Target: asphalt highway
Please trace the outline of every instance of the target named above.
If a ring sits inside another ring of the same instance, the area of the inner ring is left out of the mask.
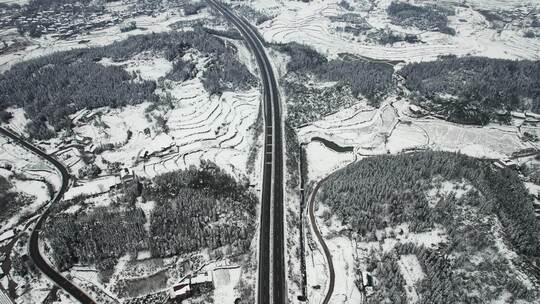
[[[318,182],[313,190],[309,199],[308,206],[308,214],[312,229],[318,241],[322,248],[327,261],[329,272],[329,276],[328,287],[327,292],[324,299],[322,303],[324,304],[328,304],[332,296],[335,284],[335,273],[333,265],[332,256],[321,234],[316,222],[316,218],[314,212],[314,207],[316,195],[322,183],[327,179],[325,178]]]
[[[259,261],[257,295],[257,304],[283,304],[287,302],[285,278],[283,202],[283,134],[280,99],[276,79],[271,65],[265,52],[261,38],[254,27],[244,19],[235,15],[228,7],[216,1],[211,0],[207,1],[233,24],[237,27],[255,56],[260,70],[263,89],[264,125],[265,123],[264,142],[263,175],[259,245]],[[39,234],[51,210],[47,209],[38,220],[30,237],[29,248],[30,257],[39,269],[56,284],[81,303],[86,304],[97,303],[76,286],[49,265],[41,255],[38,244]],[[62,179],[62,185],[51,204],[59,202],[69,186],[69,175],[65,167],[55,159],[8,130],[0,128],[0,133],[10,138],[24,147],[48,161],[60,172]]]
[[[30,236],[28,251],[30,257],[37,268],[58,286],[64,290],[80,303],[87,304],[93,304],[97,303],[83,291],[64,277],[56,270],[43,258],[39,249],[39,234],[50,212],[50,207],[48,207],[43,213],[37,221]],[[16,143],[19,144],[28,150],[36,154],[50,163],[56,168],[61,175],[62,183],[59,190],[49,206],[59,202],[68,188],[69,182],[69,174],[67,170],[61,163],[38,148],[29,143],[15,133],[0,127],[0,134],[8,137]]]
[[[257,289],[257,304],[282,304],[287,303],[284,249],[284,241],[283,170],[283,133],[280,98],[276,79],[271,65],[265,51],[261,37],[253,26],[243,18],[234,14],[231,9],[218,1],[210,0],[207,1],[238,29],[255,57],[260,71],[263,90],[264,124],[265,129],[264,138],[263,172],[259,246],[258,280]]]

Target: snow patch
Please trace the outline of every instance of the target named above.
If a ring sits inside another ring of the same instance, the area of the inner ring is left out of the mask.
[[[401,255],[398,264],[400,268],[400,271],[406,283],[405,290],[407,294],[408,299],[408,303],[415,303],[418,301],[419,297],[415,289],[415,284],[423,279],[425,275],[423,271],[416,255],[410,254],[412,255]]]
[[[306,145],[306,154],[308,165],[308,176],[309,180],[317,180],[353,161],[354,161],[354,154],[351,152],[347,152],[343,153],[334,151],[328,148],[319,142],[311,142]]]

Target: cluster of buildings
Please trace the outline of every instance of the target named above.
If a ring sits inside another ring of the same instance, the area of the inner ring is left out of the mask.
[[[88,30],[108,27],[117,24],[121,21],[120,17],[114,17],[106,13],[103,9],[86,7],[82,8],[80,3],[64,4],[59,10],[45,10],[32,14],[23,15],[15,18],[15,24],[20,32],[28,33],[33,36],[39,36],[45,34],[50,34],[54,37],[67,38]]]
[[[205,290],[209,290],[213,289],[213,277],[211,272],[205,272],[193,276],[189,276],[185,278],[179,283],[171,288],[169,291],[169,295],[171,299],[178,300],[183,300],[204,292]]]
[[[35,9],[31,9],[27,7],[17,8],[0,8],[0,28],[18,27],[19,32],[28,34],[35,37],[47,34],[57,38],[68,38],[89,30],[100,29],[122,24],[126,19],[141,15],[151,15],[155,11],[142,6],[119,11],[109,12],[102,6],[86,6],[78,2],[70,3],[64,4],[54,9],[45,10]]]
[[[0,28],[7,28],[12,26],[13,24],[14,16],[18,13],[20,9],[19,8],[11,7],[3,6],[5,7],[0,7]]]

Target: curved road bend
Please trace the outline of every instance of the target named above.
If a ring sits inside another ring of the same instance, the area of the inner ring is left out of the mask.
[[[264,125],[265,125],[264,156],[260,223],[258,277],[257,292],[257,304],[282,304],[287,303],[284,252],[283,190],[283,136],[280,99],[277,83],[271,64],[266,54],[260,37],[255,28],[244,19],[237,16],[226,5],[214,0],[207,1],[239,30],[255,57],[259,68],[263,89]]]
[[[15,142],[49,162],[60,172],[62,181],[61,187],[49,206],[45,210],[36,223],[31,233],[30,237],[28,250],[31,258],[38,269],[57,285],[81,303],[86,304],[94,304],[97,303],[78,287],[64,277],[49,264],[41,255],[39,248],[39,234],[50,212],[50,206],[60,201],[68,187],[69,181],[69,174],[67,170],[61,163],[38,148],[29,143],[19,136],[14,133],[3,128],[0,128],[0,134],[10,138]]]
[[[321,234],[316,222],[316,218],[314,212],[314,208],[316,195],[322,183],[329,177],[325,177],[317,183],[315,187],[311,193],[308,204],[308,214],[313,231],[318,241],[322,248],[327,261],[329,272],[329,276],[328,289],[326,295],[324,299],[323,304],[328,304],[332,296],[335,284],[335,273],[331,254]]]

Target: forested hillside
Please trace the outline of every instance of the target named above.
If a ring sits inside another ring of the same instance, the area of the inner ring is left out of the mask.
[[[363,96],[375,105],[379,103],[383,97],[392,91],[395,86],[392,79],[394,71],[392,66],[384,63],[367,61],[353,56],[346,56],[328,61],[324,56],[308,46],[296,43],[289,43],[281,45],[276,45],[276,48],[290,57],[287,66],[288,73],[281,81],[287,97],[289,111],[288,118],[290,124],[294,127],[317,120],[326,115],[357,103],[359,96]],[[324,82],[334,82],[336,85],[319,87],[305,85],[314,81]]]
[[[406,66],[399,72],[405,79],[405,86],[416,94],[416,102],[437,113],[445,116],[451,121],[460,123],[485,124],[497,117],[495,111],[528,110],[540,113],[540,92],[537,87],[540,82],[540,61],[517,61],[479,57],[462,57],[448,56],[439,60],[428,62],[414,63]]]
[[[400,273],[396,271],[396,260],[400,255],[414,254],[419,260],[426,278],[420,281],[416,289],[420,297],[419,303],[480,303],[484,300],[494,300],[507,291],[516,299],[532,300],[539,295],[539,291],[528,287],[516,278],[504,252],[497,249],[498,235],[519,253],[529,257],[540,257],[540,224],[534,215],[532,200],[519,176],[511,169],[499,170],[492,169],[488,160],[481,160],[454,153],[438,152],[421,152],[392,156],[379,156],[359,161],[334,174],[323,184],[321,198],[343,222],[350,225],[364,241],[375,240],[375,231],[405,223],[414,234],[442,227],[448,236],[448,240],[433,249],[412,243],[399,243],[392,253],[378,254],[371,253],[368,270],[374,273],[379,282],[370,303],[380,303],[392,298],[392,303],[404,303],[403,280]],[[459,198],[454,195],[443,196],[434,202],[426,194],[433,188],[436,180],[451,181],[458,184],[466,183],[474,187]],[[501,224],[501,232],[497,232],[497,222]]]
[[[492,170],[489,161],[476,159],[459,154],[442,152],[426,152],[388,156],[379,156],[362,160],[332,175],[325,184],[323,191],[323,200],[330,205],[345,222],[349,223],[363,234],[392,225],[409,222],[413,231],[420,231],[433,227],[435,220],[434,209],[430,207],[424,191],[431,187],[431,179],[437,176],[456,181],[466,180],[479,189],[492,205],[493,212],[497,214],[504,226],[508,237],[521,253],[540,257],[540,235],[533,231],[540,231],[540,224],[534,216],[532,201],[523,183],[515,172],[509,169],[501,171]]]
[[[254,232],[254,223],[256,211],[256,198],[248,189],[246,184],[239,184],[230,176],[213,164],[206,162],[201,170],[192,169],[164,174],[155,178],[151,186],[144,189],[143,194],[144,199],[150,201],[156,201],[157,205],[151,217],[151,232],[150,248],[154,256],[168,256],[190,252],[204,248],[215,249],[229,244],[233,253],[242,253],[248,251]]]
[[[187,50],[194,49],[211,58],[203,74],[203,84],[210,93],[218,93],[225,90],[246,89],[256,84],[256,78],[238,61],[235,47],[197,27],[194,31],[182,31],[134,36],[107,46],[61,52],[16,64],[9,70],[0,75],[0,113],[8,106],[23,107],[32,123],[27,128],[32,137],[40,139],[53,137],[55,132],[70,127],[70,122],[68,116],[83,108],[94,108],[106,106],[116,107],[131,104],[136,104],[146,101],[155,102],[159,98],[154,92],[157,84],[153,81],[143,80],[119,67],[102,65],[98,61],[102,58],[110,58],[114,61],[121,62],[143,52],[151,52],[164,57],[173,63],[173,70],[165,77],[179,82],[191,76],[193,67],[184,63],[181,58]],[[50,124],[55,130],[48,129],[46,123]]]
[[[404,26],[412,26],[422,30],[438,31],[443,33],[454,35],[456,31],[448,26],[448,16],[455,15],[454,9],[452,9],[434,5],[418,6],[407,3],[394,1],[389,6],[387,10],[393,24]]]
[[[193,168],[166,173],[148,181],[126,185],[125,196],[116,205],[91,209],[84,208],[73,213],[60,213],[52,218],[46,226],[45,235],[53,251],[53,256],[60,269],[67,269],[76,263],[95,264],[102,270],[110,270],[118,258],[128,253],[136,254],[139,250],[150,250],[153,257],[166,257],[194,252],[207,248],[211,250],[227,246],[226,254],[240,254],[248,251],[254,232],[256,199],[244,183],[239,183],[212,163],[203,163],[201,169]],[[144,212],[135,204],[139,200],[141,204],[155,204],[150,217],[146,218]],[[79,204],[84,206],[84,196],[64,206]]]
[[[2,221],[9,218],[23,206],[31,203],[34,198],[16,192],[9,180],[2,176],[0,176],[0,221]]]
[[[73,214],[59,214],[52,219],[50,224],[46,226],[46,236],[53,251],[53,257],[59,269],[65,270],[77,263],[86,264],[97,264],[98,268],[105,269],[115,264],[118,258],[128,253],[135,254],[139,250],[145,250],[148,246],[147,235],[144,228],[145,218],[144,213],[141,209],[132,207],[125,210],[114,208],[101,207],[87,213]]]
[[[323,56],[310,47],[296,43],[289,43],[287,44],[278,46],[279,50],[286,53],[291,57],[287,65],[288,72],[292,72],[312,74],[321,80],[326,81],[334,81],[351,86],[353,95],[361,94],[365,97],[376,101],[390,91],[393,87],[392,77],[393,73],[393,67],[387,64],[378,62],[373,62],[354,58],[350,56],[346,59],[334,59],[329,61]]]

